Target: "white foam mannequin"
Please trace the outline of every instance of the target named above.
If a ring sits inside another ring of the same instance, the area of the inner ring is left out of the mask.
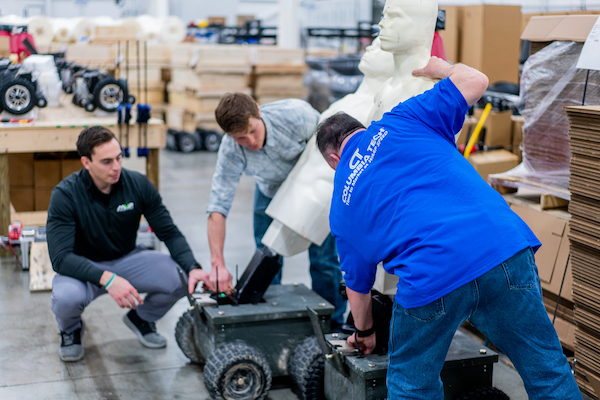
[[[291,256],[307,249],[311,243],[321,244],[330,232],[328,218],[332,192],[334,172],[324,160],[316,145],[316,137],[313,136],[296,164],[272,200],[266,211],[274,220],[265,234],[261,242],[281,255]],[[392,74],[394,68],[392,55],[380,49],[380,41],[377,37],[371,45],[367,47],[358,67],[364,75],[363,81],[357,90],[334,103],[320,115],[319,123],[339,111],[344,111],[366,125],[369,112],[373,105],[374,97],[381,86]]]
[[[381,30],[379,36],[381,40],[381,48],[392,53],[394,61],[394,75],[384,83],[375,98],[375,103],[368,117],[368,123],[381,119],[384,113],[389,111],[398,104],[433,87],[436,81],[425,77],[413,77],[412,71],[426,66],[430,57],[438,10],[437,0],[387,0],[384,7],[383,18],[379,24]]]

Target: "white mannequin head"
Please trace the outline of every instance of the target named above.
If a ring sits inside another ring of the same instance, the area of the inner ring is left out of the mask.
[[[437,0],[386,0],[383,12],[383,19],[379,22],[380,29],[381,49],[388,52],[399,53],[420,48],[431,49],[437,16],[438,7]]]
[[[379,37],[376,37],[373,41],[371,45],[367,46],[358,66],[359,70],[364,74],[366,78],[387,79],[393,74],[394,68],[394,63],[392,54],[390,52],[381,50],[381,41]]]

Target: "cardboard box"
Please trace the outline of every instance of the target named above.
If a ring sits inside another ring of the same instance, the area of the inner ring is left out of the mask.
[[[483,4],[463,7],[460,52],[460,62],[482,71],[488,76],[491,84],[501,81],[517,83],[519,78],[520,35],[521,27],[521,6],[493,5]]]
[[[83,166],[79,158],[74,158],[72,159],[65,159],[61,160],[61,178],[63,179],[70,175],[71,174],[80,170],[84,167]]]
[[[10,202],[14,207],[16,212],[25,212],[34,210],[34,187],[18,187],[10,186]]]
[[[513,154],[516,154],[519,158],[519,162],[523,161],[522,160],[522,152],[521,145],[523,137],[523,132],[524,116],[511,116],[512,126],[512,150]]]
[[[521,35],[521,39],[531,41],[530,54],[533,54],[549,44],[553,41],[559,40],[566,41],[585,42],[592,28],[598,19],[598,15],[557,15],[553,16],[546,16],[532,17]]]
[[[53,188],[39,188],[35,187],[35,207],[34,211],[44,211],[48,210],[51,194]]]
[[[35,160],[34,165],[35,181],[34,186],[37,188],[52,188],[58,184],[61,180],[61,160],[57,159],[58,160]]]
[[[483,179],[487,181],[488,175],[498,173],[505,172],[515,167],[519,164],[518,157],[514,154],[506,150],[495,150],[491,151],[474,153],[469,156],[468,160],[482,177]]]
[[[521,31],[523,32],[527,26],[531,18],[535,17],[544,16],[555,16],[562,15],[560,16],[569,15],[594,15],[600,14],[600,10],[571,10],[573,11],[561,12],[538,13],[524,14],[522,16],[522,27]]]
[[[483,142],[486,146],[493,147],[501,146],[505,148],[510,149],[512,145],[512,123],[511,119],[512,113],[511,111],[496,112],[497,111],[490,111],[477,140],[479,143],[483,138]],[[456,143],[457,145],[466,144],[467,135],[471,135],[484,110],[476,107],[473,112],[473,117],[476,122],[465,130],[464,127]]]
[[[7,36],[0,36],[0,57],[7,58],[11,55],[10,49],[10,38]]]
[[[511,208],[530,228],[540,241],[542,245],[535,255],[536,263],[541,283],[543,289],[558,296],[559,292],[562,299],[573,302],[572,292],[573,282],[571,263],[567,266],[570,251],[569,232],[569,224],[570,214],[565,211],[550,210],[542,211],[539,205],[515,200],[514,196],[504,196]],[[564,282],[562,290],[560,291],[564,275]],[[565,267],[567,271],[565,276]]]
[[[462,8],[458,6],[441,6],[438,8],[445,10],[446,14],[445,29],[440,31],[439,32],[443,42],[446,55],[448,61],[454,63],[458,63],[460,59],[461,22]]]
[[[33,153],[8,153],[9,177],[10,186],[18,186],[23,187],[25,186],[34,187],[34,160]]]

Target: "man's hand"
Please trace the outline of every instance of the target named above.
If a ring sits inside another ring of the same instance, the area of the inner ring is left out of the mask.
[[[125,279],[116,275],[107,290],[107,291],[111,296],[117,303],[121,308],[126,308],[137,309],[136,300],[140,305],[143,304],[143,300],[136,289]]]
[[[376,333],[374,333],[367,337],[359,337],[353,333],[347,340],[348,344],[353,348],[356,348],[356,338],[358,341],[358,345],[360,346],[360,350],[365,354],[370,354],[374,351],[376,344]]]
[[[452,65],[445,61],[437,57],[432,56],[429,60],[427,65],[423,68],[414,70],[412,74],[417,77],[421,76],[433,79],[443,79],[449,76],[452,66]]]
[[[213,290],[210,286],[210,274],[202,269],[196,268],[189,271],[188,288],[189,294],[193,294],[197,284],[201,281],[204,283],[203,287],[204,289]]]
[[[232,279],[231,275],[225,266],[225,262],[223,254],[225,235],[226,218],[223,214],[216,212],[212,212],[209,216],[207,223],[207,229],[209,245],[211,256],[211,267],[210,280],[208,284],[212,291],[217,291],[217,270],[218,272],[218,290],[226,294],[230,294],[232,289]]]
[[[475,69],[459,63],[452,65],[434,56],[432,56],[426,66],[421,69],[417,69],[413,71],[413,76],[422,76],[435,79],[444,79],[449,77],[452,82],[461,93],[469,106],[473,105],[481,98],[488,86],[489,81],[486,75]]]
[[[228,295],[230,294],[233,288],[232,283],[232,276],[229,272],[224,265],[220,266],[217,264],[213,264],[210,275],[210,280],[209,287],[211,287],[211,290],[216,291],[217,289],[217,270],[218,272],[218,290]]]

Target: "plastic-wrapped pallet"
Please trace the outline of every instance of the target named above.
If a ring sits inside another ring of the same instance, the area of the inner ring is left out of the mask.
[[[521,113],[524,117],[523,136],[523,161],[531,172],[528,178],[542,183],[546,182],[564,189],[568,188],[570,152],[569,147],[569,122],[563,107],[581,105],[585,91],[585,104],[597,104],[600,99],[600,86],[598,82],[599,72],[590,71],[586,88],[586,70],[577,69],[576,66],[583,44],[569,41],[555,41],[531,56],[525,64],[521,79],[521,91],[524,101]]]

